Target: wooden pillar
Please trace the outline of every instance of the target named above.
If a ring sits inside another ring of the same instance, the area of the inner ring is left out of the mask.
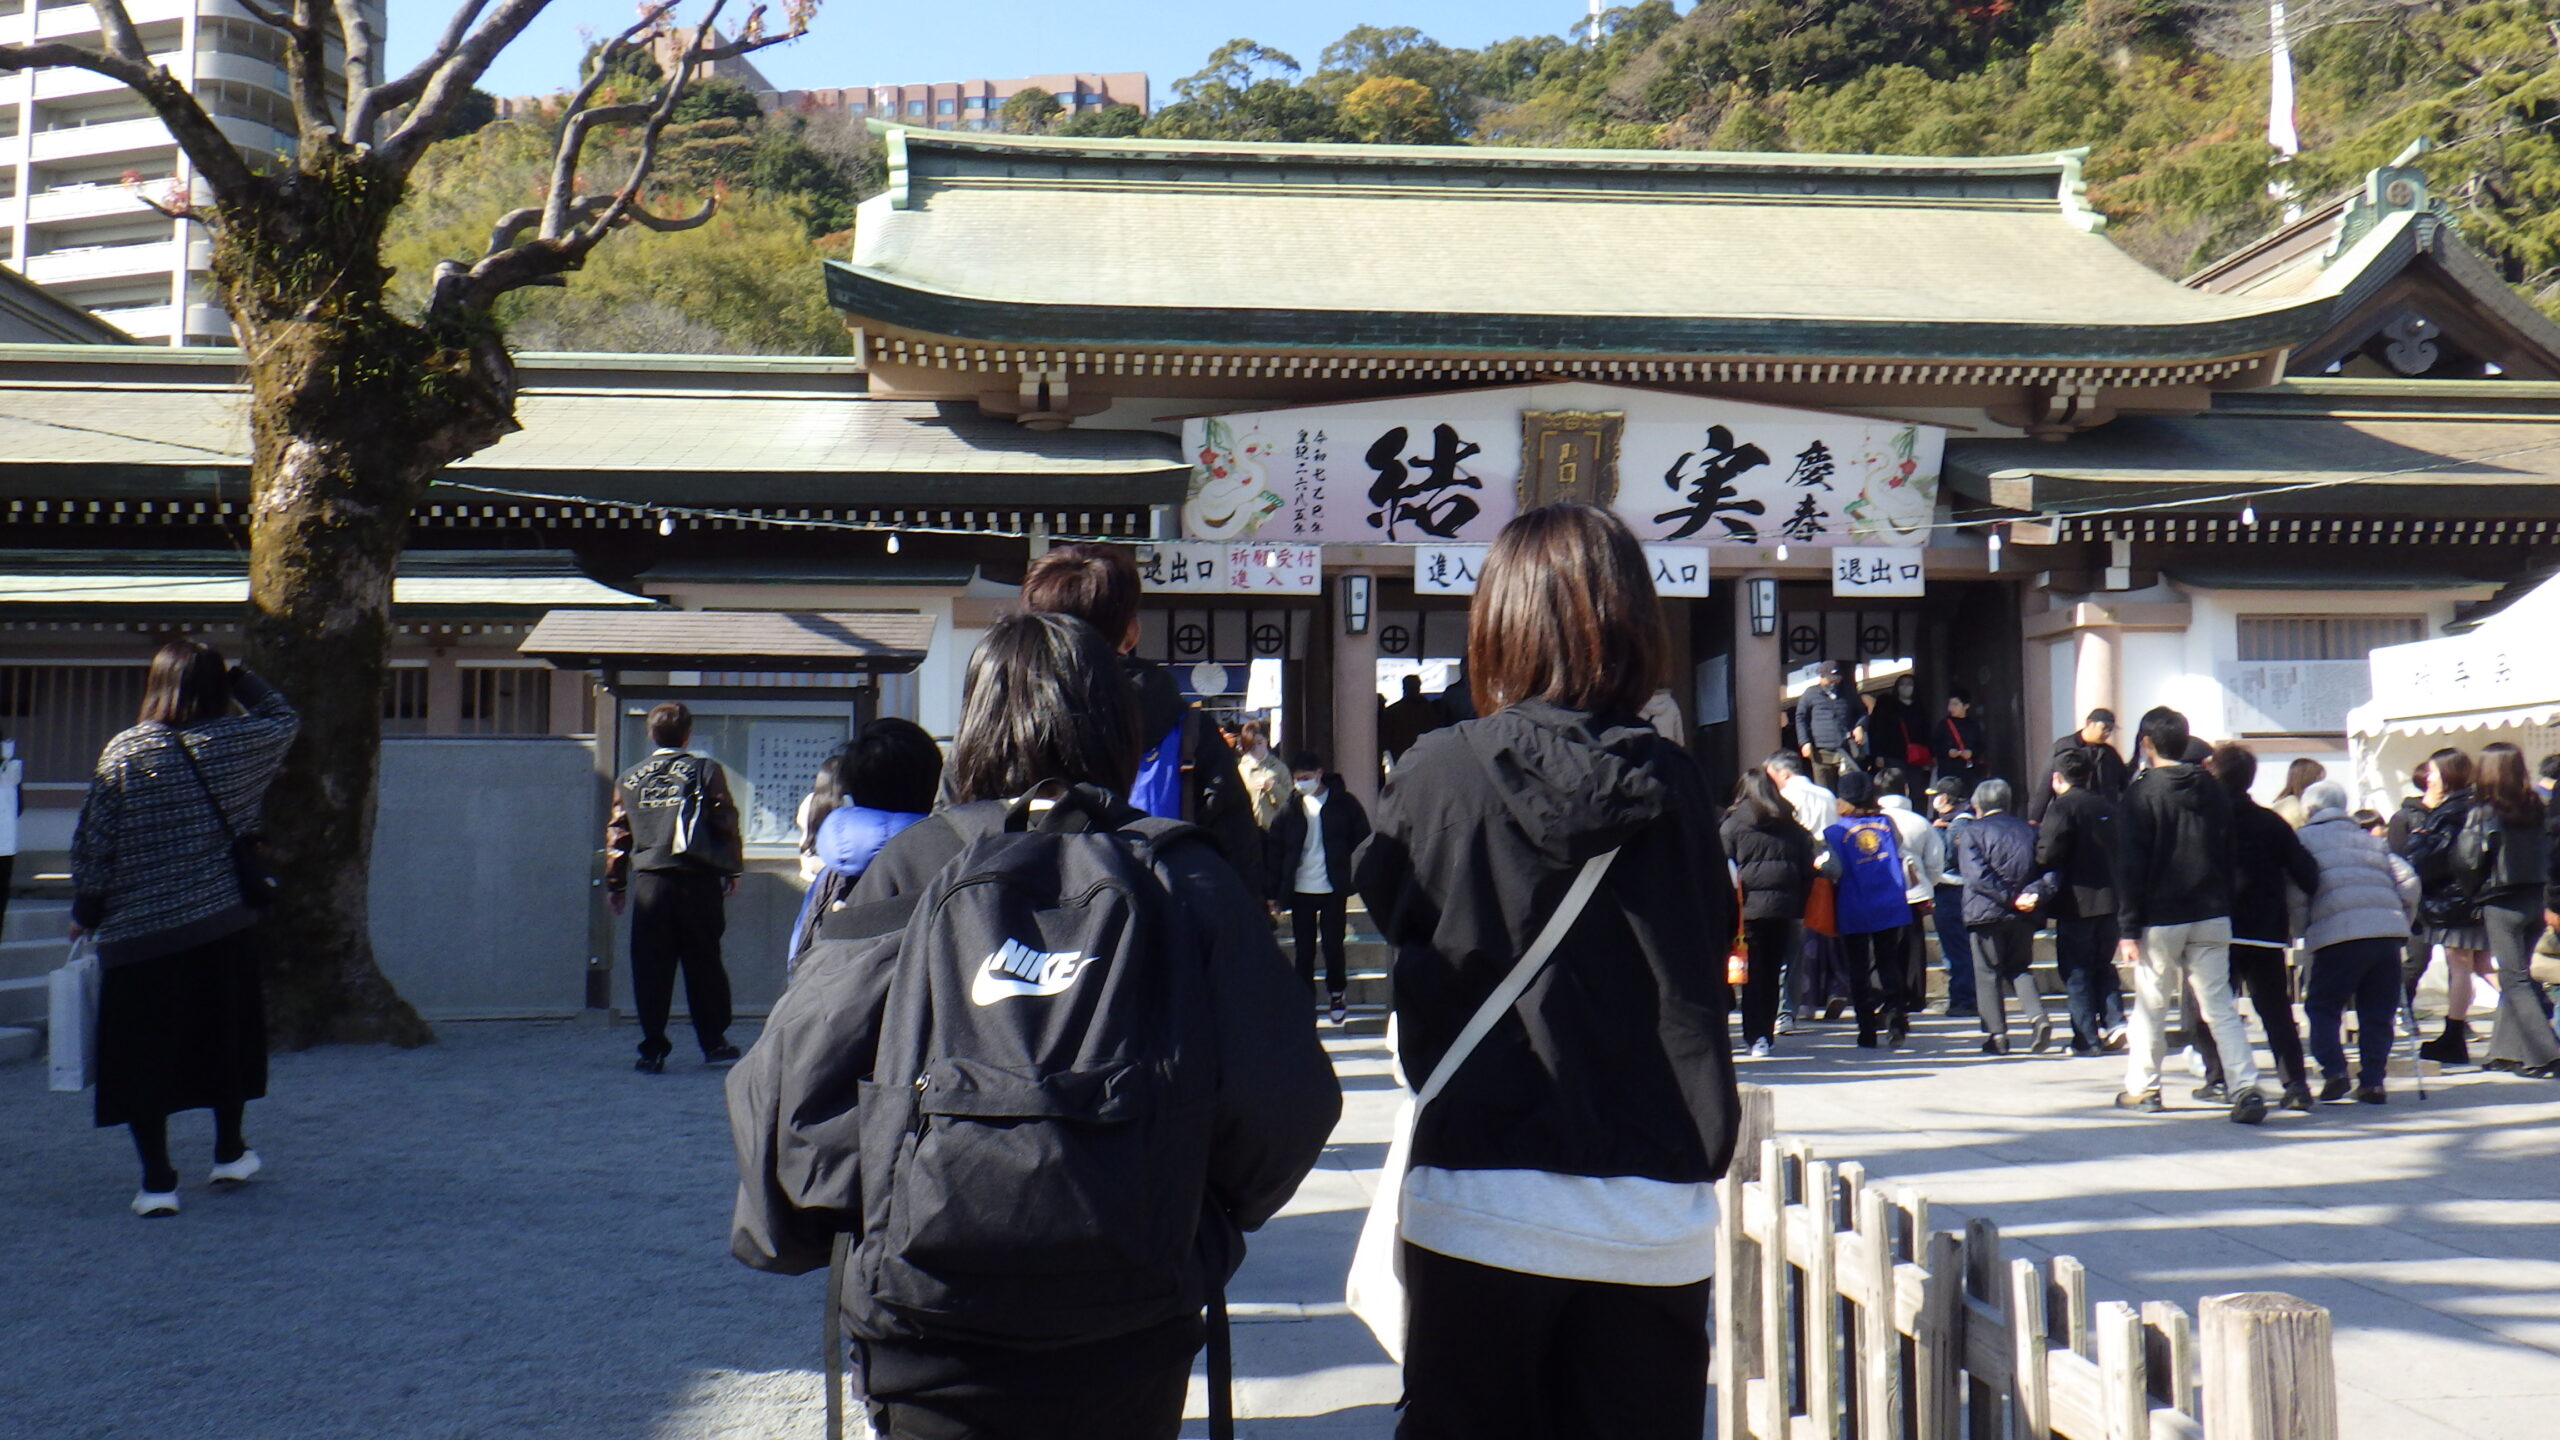
[[[2073,710],[2068,723],[2074,727],[2093,709],[2105,708],[2118,714],[2120,723],[2123,719],[2119,698],[2121,692],[2122,632],[2117,626],[2108,625],[2085,628],[2076,633]]]
[[[1754,579],[1774,579],[1774,572],[1759,570],[1745,573],[1732,609],[1731,668],[1735,728],[1740,773],[1746,773],[1779,748],[1781,737],[1779,699],[1783,686],[1783,666],[1780,634],[1757,636],[1751,634],[1749,588]]]
[[[573,735],[582,733],[595,722],[590,702],[592,678],[589,672],[573,670],[557,670],[550,673],[549,710],[552,734]]]
[[[2339,1432],[2330,1315],[2322,1307],[2279,1293],[2247,1293],[2206,1297],[2201,1304],[2199,1353],[2202,1367],[2204,1440],[2335,1440]]]
[[[456,735],[462,730],[462,683],[457,661],[447,648],[439,646],[431,651],[428,663],[428,683],[426,733],[436,735]]]
[[[1336,573],[1328,592],[1330,602],[1321,622],[1332,627],[1333,711],[1331,763],[1364,806],[1374,810],[1381,780],[1376,679],[1377,598],[1374,577],[1368,569],[1347,569]],[[1371,577],[1370,622],[1362,634],[1347,633],[1343,596],[1344,582],[1354,576]]]

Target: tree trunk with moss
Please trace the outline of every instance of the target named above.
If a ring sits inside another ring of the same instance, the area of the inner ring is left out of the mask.
[[[216,232],[213,270],[241,330],[252,410],[249,665],[278,687],[302,715],[302,731],[269,799],[266,830],[284,891],[263,935],[275,1042],[292,1047],[344,1040],[423,1044],[432,1032],[380,973],[370,939],[368,884],[394,577],[414,508],[438,470],[512,430],[513,373],[492,337],[438,336],[385,310],[380,238],[399,195],[351,160],[326,183],[275,194],[250,217],[234,212]]]
[[[551,0],[467,0],[416,67],[386,79],[375,19],[358,0],[238,0],[253,20],[279,36],[298,142],[291,156],[244,157],[182,82],[155,60],[122,0],[91,0],[101,44],[0,44],[0,72],[83,71],[124,85],[162,121],[196,176],[161,213],[205,226],[219,298],[237,330],[251,403],[250,611],[246,662],[280,690],[302,715],[301,732],[269,797],[264,830],[284,891],[264,928],[272,1040],[290,1048],[341,1040],[424,1044],[433,1034],[381,973],[370,940],[368,889],[393,580],[414,508],[437,473],[514,430],[515,376],[493,318],[497,301],[517,288],[563,284],[607,234],[624,227],[685,230],[710,219],[711,203],[691,217],[658,217],[642,204],[660,140],[688,83],[703,67],[803,35],[815,0],[784,0],[790,29],[769,34],[758,4],[730,42],[714,39],[724,0],[708,0],[688,39],[669,20],[675,0],[650,0],[638,22],[591,53],[585,79],[560,111],[550,182],[537,203],[496,217],[479,257],[439,261],[424,315],[406,320],[387,308],[383,237],[422,154],[445,130],[490,64]],[[631,155],[613,189],[581,194],[586,144],[599,131],[631,136]],[[681,41],[679,58],[642,101],[615,88],[660,40]]]

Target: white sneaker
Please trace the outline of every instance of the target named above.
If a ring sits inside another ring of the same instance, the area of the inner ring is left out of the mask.
[[[262,1162],[257,1152],[253,1149],[244,1152],[240,1158],[232,1162],[215,1164],[209,1174],[209,1182],[216,1186],[234,1186],[246,1183],[256,1176],[262,1168]]]
[[[146,1190],[136,1193],[131,1207],[136,1215],[143,1218],[163,1218],[177,1215],[180,1211],[179,1194],[174,1191],[162,1193]]]

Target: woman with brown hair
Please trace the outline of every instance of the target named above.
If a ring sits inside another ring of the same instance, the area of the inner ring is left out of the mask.
[[[2475,804],[2472,757],[2457,748],[2437,751],[2427,762],[2425,788],[2418,801],[2423,813],[2414,818],[2404,853],[2419,876],[2423,887],[2419,915],[2420,944],[2445,950],[2447,1010],[2443,1033],[2420,1046],[2420,1056],[2446,1064],[2468,1064],[2469,1016],[2474,976],[2491,976],[2489,941],[2478,904],[2455,863],[2456,843]]]
[[[266,896],[236,860],[237,838],[255,832],[265,795],[298,728],[296,713],[273,689],[208,646],[181,640],[162,645],[150,664],[138,724],[113,738],[102,753],[74,834],[71,857],[75,893],[70,934],[94,937],[101,969],[95,1124],[130,1127],[144,1171],[133,1210],[148,1219],[178,1214],[178,1178],[167,1149],[167,1118],[176,1112],[210,1108],[215,1116],[214,1185],[243,1184],[262,1167],[242,1136],[245,1104],[266,1094],[267,1046],[258,956],[249,931]]]
[[[2476,779],[2476,802],[2455,845],[2454,864],[2477,903],[2496,966],[2499,997],[2485,1069],[2560,1079],[2560,1038],[2552,1027],[2550,1002],[2530,973],[2534,949],[2543,929],[2544,889],[2548,879],[2550,844],[2545,831],[2546,810],[2520,749],[2501,741],[2483,747]]]
[[[2308,787],[2327,777],[2325,767],[2318,761],[2305,757],[2297,757],[2287,767],[2285,785],[2267,808],[2285,820],[2288,825],[2298,830],[2307,822],[2308,814],[2303,796]]]
[[[1639,546],[1615,515],[1586,505],[1552,505],[1516,517],[1492,543],[1471,612],[1467,673],[1484,716],[1424,735],[1386,784],[1358,883],[1390,946],[1401,1066],[1423,1096],[1401,1199],[1400,1254],[1406,1297],[1404,1440],[1496,1440],[1574,1434],[1694,1440],[1705,1423],[1706,1322],[1718,1179],[1734,1147],[1737,1108],[1723,963],[1736,923],[1714,801],[1697,762],[1640,720],[1664,657],[1656,596]]]

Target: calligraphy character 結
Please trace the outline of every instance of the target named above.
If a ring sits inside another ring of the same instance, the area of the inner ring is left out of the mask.
[[[1388,430],[1366,450],[1365,461],[1378,475],[1369,492],[1370,503],[1378,508],[1369,517],[1370,526],[1384,530],[1387,540],[1398,540],[1398,526],[1407,524],[1436,539],[1452,539],[1482,512],[1479,500],[1463,491],[1480,490],[1482,481],[1458,468],[1462,462],[1480,453],[1482,446],[1462,438],[1453,426],[1442,422],[1433,428],[1433,446],[1430,455],[1403,455],[1410,432],[1402,425]]]

